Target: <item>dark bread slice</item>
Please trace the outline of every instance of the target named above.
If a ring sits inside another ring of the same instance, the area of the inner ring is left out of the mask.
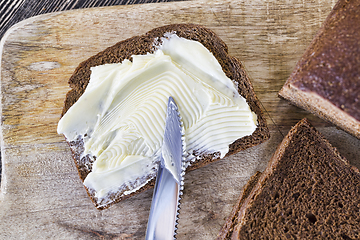
[[[265,170],[254,187],[238,209],[237,221],[232,224],[233,232],[230,238],[223,237],[218,239],[360,239],[360,171],[355,167],[350,165],[346,159],[340,156],[339,152],[304,118],[293,127],[278,147]],[[226,236],[223,232],[218,236]]]
[[[279,96],[288,100],[295,105],[304,109],[314,114],[323,119],[333,123],[349,133],[360,139],[360,46],[359,42],[360,36],[360,1],[355,1],[339,0],[327,18],[317,34],[297,64],[294,70],[279,93]]]
[[[247,101],[252,111],[256,113],[258,120],[257,128],[253,134],[239,139],[230,145],[229,150],[226,156],[230,155],[263,142],[269,138],[269,133],[265,119],[260,108],[260,105],[252,86],[249,78],[243,66],[240,61],[233,57],[229,56],[226,44],[212,31],[202,26],[191,24],[177,24],[156,28],[140,36],[136,36],[122,41],[90,58],[79,65],[69,80],[69,84],[72,89],[67,94],[62,114],[62,117],[67,111],[79,98],[85,90],[90,78],[90,68],[94,66],[101,65],[107,63],[116,63],[121,62],[125,59],[131,59],[131,55],[137,55],[155,52],[154,43],[157,38],[163,37],[165,33],[174,32],[180,37],[197,41],[203,44],[217,59],[226,75],[235,82],[239,92]],[[83,148],[83,140],[79,139],[69,143],[82,182],[91,170],[94,159],[87,157],[80,158]],[[150,188],[154,185],[155,181],[153,180],[136,192],[122,197],[118,193],[111,196],[111,202],[98,205],[94,198],[94,194],[87,190],[90,197],[95,204],[97,208],[102,209],[107,207],[111,204],[119,201]],[[203,155],[193,163],[187,170],[193,170],[219,159],[219,155],[215,153],[210,155]]]

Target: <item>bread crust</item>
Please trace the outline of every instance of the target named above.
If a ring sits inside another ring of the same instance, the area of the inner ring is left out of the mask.
[[[234,228],[238,223],[238,213],[241,207],[247,198],[258,181],[261,175],[261,172],[257,171],[254,175],[252,175],[246,185],[242,189],[239,197],[230,214],[222,228],[217,236],[216,240],[222,240],[231,239],[234,229]]]
[[[303,91],[298,88],[290,83],[286,83],[281,90],[280,95],[281,97],[291,101],[295,105],[308,111],[321,118],[338,126],[345,131],[360,139],[360,122],[347,113],[319,95],[313,92]]]
[[[157,38],[163,37],[165,33],[175,33],[180,37],[200,42],[212,53],[219,62],[224,72],[238,87],[238,92],[245,98],[251,109],[257,116],[258,125],[255,131],[252,135],[241,138],[237,140],[229,146],[229,151],[226,156],[234,154],[245,149],[261,143],[269,138],[269,131],[258,100],[249,78],[243,66],[239,60],[233,57],[229,56],[226,44],[212,31],[202,26],[193,24],[173,24],[154,29],[142,35],[133,37],[120,42],[91,57],[87,60],[79,64],[72,75],[69,80],[69,84],[72,89],[67,93],[62,113],[62,117],[67,111],[79,98],[85,90],[90,78],[90,68],[96,66],[108,63],[119,63],[126,59],[131,60],[131,56],[145,54],[155,52],[154,43]],[[79,174],[81,180],[83,181],[90,172],[94,160],[86,156],[81,159],[81,154],[83,151],[83,142],[81,138],[77,140],[69,143]],[[108,207],[112,204],[130,197],[153,187],[156,179],[153,179],[140,189],[126,196],[122,196],[115,194],[111,197],[111,202],[108,203],[98,204],[94,196],[94,193],[85,187],[92,201],[98,209],[103,209]],[[200,155],[187,169],[187,171],[193,170],[206,165],[219,159],[219,153]]]

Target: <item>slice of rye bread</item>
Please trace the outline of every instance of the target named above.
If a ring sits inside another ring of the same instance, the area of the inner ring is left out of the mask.
[[[229,151],[226,156],[231,155],[243,150],[261,143],[269,138],[269,131],[258,100],[256,96],[249,78],[241,62],[236,58],[229,56],[226,44],[212,31],[202,26],[191,24],[177,24],[175,25],[168,25],[154,29],[142,35],[133,37],[120,42],[91,57],[79,65],[69,80],[69,84],[72,89],[67,93],[62,115],[76,102],[85,90],[90,78],[90,68],[96,66],[108,63],[117,63],[121,62],[125,59],[131,59],[131,55],[137,55],[151,53],[155,51],[154,44],[157,38],[163,37],[165,33],[175,33],[180,37],[197,41],[203,44],[215,57],[219,62],[223,70],[228,77],[233,80],[238,88],[238,92],[246,99],[251,109],[257,116],[258,126],[252,135],[241,138],[232,143],[229,147]],[[82,182],[91,171],[93,160],[87,156],[82,158],[80,157],[83,150],[83,139],[78,139],[69,143]],[[137,191],[122,197],[120,194],[113,194],[110,198],[110,202],[105,204],[97,204],[94,198],[94,194],[87,191],[90,197],[98,209],[103,209],[113,204],[150,188],[155,184],[155,178],[146,185]],[[187,169],[187,171],[199,168],[209,163],[219,159],[219,154],[200,155]]]
[[[360,239],[360,171],[355,167],[350,165],[348,161],[340,155],[336,149],[309,123],[307,119],[303,119],[293,127],[278,147],[265,170],[259,177],[257,173],[243,191],[238,202],[235,206],[233,211],[218,235],[218,239]]]
[[[360,1],[354,1],[340,0],[334,7],[317,34],[297,64],[294,70],[279,93],[279,96],[327,121],[331,122],[351,134],[360,139],[360,33]]]

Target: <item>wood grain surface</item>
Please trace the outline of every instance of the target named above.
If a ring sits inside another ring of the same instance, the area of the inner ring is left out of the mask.
[[[19,22],[28,18],[42,14],[62,11],[76,9],[99,7],[119,5],[142,4],[147,3],[170,2],[180,0],[40,0],[0,0],[0,40],[4,34],[10,27]]]
[[[181,206],[178,239],[214,239],[224,222],[245,183],[255,171],[264,169],[275,149],[292,125],[304,117],[308,117],[318,130],[355,166],[360,167],[360,141],[348,134],[279,98],[277,94],[297,62],[330,11],[335,1],[308,0],[258,1],[251,0],[235,1],[198,1],[163,3],[86,9],[48,14],[28,19],[14,26],[5,35],[1,43],[1,89],[2,131],[1,142],[3,171],[0,198],[0,239],[143,239],[151,202],[152,190],[147,191],[102,211],[96,210],[89,199],[78,176],[68,147],[62,136],[55,133],[66,93],[69,89],[67,80],[80,62],[119,41],[163,25],[173,23],[195,23],[204,25],[217,33],[228,46],[230,54],[239,58],[244,64],[252,80],[254,88],[261,102],[271,133],[270,140],[262,144],[189,173],[185,177],[185,188]]]

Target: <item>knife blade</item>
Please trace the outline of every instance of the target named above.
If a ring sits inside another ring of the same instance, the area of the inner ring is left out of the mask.
[[[164,240],[175,239],[175,233],[177,224],[180,196],[182,194],[184,169],[183,162],[183,139],[182,128],[178,108],[173,98],[169,97],[167,108],[166,120],[165,125],[165,130],[161,152],[159,167],[156,179],[146,234],[146,240]]]

